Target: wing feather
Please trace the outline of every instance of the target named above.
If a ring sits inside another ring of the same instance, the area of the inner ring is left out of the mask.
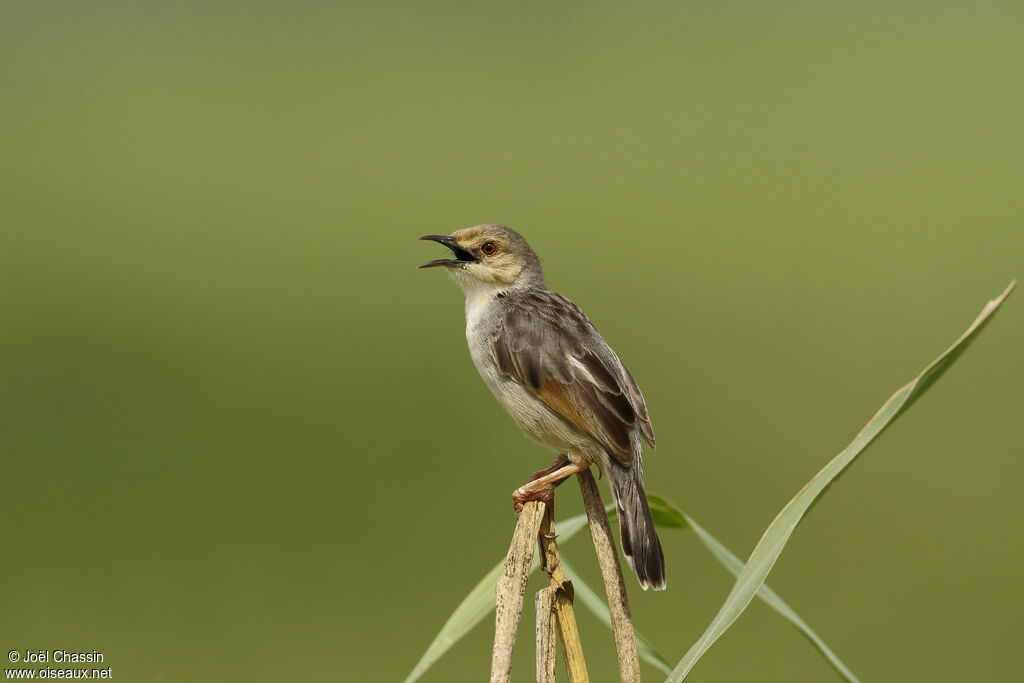
[[[634,457],[632,431],[637,428],[653,448],[654,437],[644,399],[634,379],[592,324],[573,303],[557,294],[545,291],[522,293],[508,297],[503,315],[496,325],[492,342],[492,353],[499,371],[523,385],[564,420],[600,443],[609,454],[624,465],[630,465]]]

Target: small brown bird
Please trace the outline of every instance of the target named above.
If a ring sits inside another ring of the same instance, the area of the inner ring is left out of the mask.
[[[519,502],[543,497],[548,486],[595,464],[607,476],[617,506],[623,552],[644,588],[664,589],[666,585],[663,554],[645,494],[642,469],[643,441],[654,449],[655,439],[643,396],[632,376],[590,321],[575,304],[546,287],[539,258],[520,234],[503,225],[483,224],[444,235],[430,235],[419,238],[441,243],[453,251],[454,258],[427,262],[419,268],[445,267],[463,289],[466,296],[466,335],[473,361],[489,389],[526,435],[561,454],[552,466],[515,491],[514,499]]]

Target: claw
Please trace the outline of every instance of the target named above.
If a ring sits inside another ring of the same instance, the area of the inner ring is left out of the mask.
[[[525,485],[513,492],[512,497],[515,511],[517,515],[521,513],[524,503],[532,501],[542,501],[548,505],[552,505],[554,498],[554,489],[548,486],[538,489],[531,489]]]

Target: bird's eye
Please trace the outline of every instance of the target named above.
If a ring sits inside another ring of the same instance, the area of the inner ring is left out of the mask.
[[[495,244],[491,242],[486,242],[481,248],[481,252],[486,255],[492,255],[498,250]]]

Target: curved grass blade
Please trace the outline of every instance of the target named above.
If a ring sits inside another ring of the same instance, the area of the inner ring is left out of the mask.
[[[674,520],[671,524],[661,524],[664,526],[689,527],[717,560],[734,576],[738,576],[745,565],[740,559],[692,518],[680,510],[672,503],[660,495],[648,493],[648,498],[652,511],[658,510],[666,520]],[[757,596],[799,630],[824,657],[835,670],[849,683],[859,683],[859,679],[853,673],[799,615],[766,584],[762,584],[757,592]]]
[[[655,524],[661,527],[687,529],[691,529],[710,551],[734,576],[738,576],[744,565],[741,560],[693,519],[670,501],[657,493],[648,493],[647,497]],[[761,585],[756,595],[797,628],[827,660],[843,678],[852,683],[860,683],[858,679],[800,616],[767,585]]]
[[[405,683],[414,683],[443,655],[495,609],[496,600],[495,587],[505,561],[501,560],[490,572],[481,579],[453,612],[405,680]],[[556,526],[559,540],[564,542],[573,536],[588,524],[585,513],[567,519]],[[536,556],[531,569],[531,573],[537,570],[539,565]]]
[[[604,599],[584,581],[566,560],[563,553],[560,558],[560,564],[567,577],[572,583],[575,596],[589,609],[610,629],[612,626],[609,611]],[[644,635],[634,629],[639,656],[645,661],[667,674],[672,671],[672,666],[654,647]]]
[[[782,510],[769,526],[741,571],[733,588],[719,612],[702,635],[681,660],[667,679],[667,683],[680,683],[709,648],[732,624],[746,608],[763,583],[798,523],[817,498],[893,420],[901,414],[955,361],[1017,285],[1014,280],[1000,296],[988,303],[967,330],[944,352],[916,377],[897,391],[881,408],[846,448],[831,460]]]

